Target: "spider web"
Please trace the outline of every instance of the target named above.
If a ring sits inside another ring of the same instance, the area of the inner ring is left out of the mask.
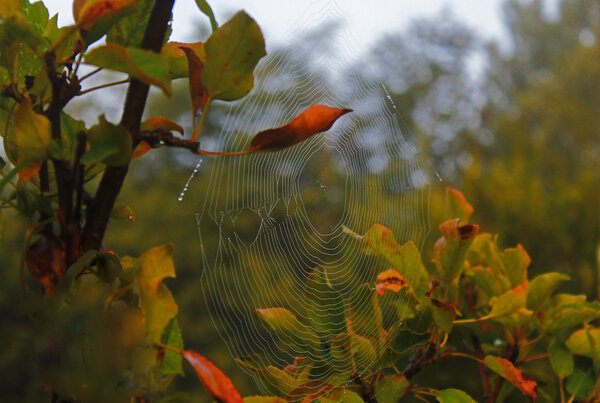
[[[195,192],[193,176],[201,169],[208,178],[206,187],[197,190],[206,194],[203,204],[195,208],[202,255],[202,293],[213,321],[233,357],[254,356],[258,367],[274,366],[280,369],[292,364],[301,351],[283,341],[258,317],[255,310],[276,307],[289,309],[307,327],[307,299],[316,297],[304,286],[315,266],[324,268],[331,284],[345,299],[361,284],[368,283],[373,286],[378,273],[388,268],[378,259],[365,255],[361,244],[343,232],[343,226],[363,235],[372,225],[379,223],[391,229],[400,244],[411,240],[421,246],[428,232],[429,169],[422,164],[417,150],[384,86],[364,78],[369,75],[353,73],[347,62],[361,58],[351,33],[344,25],[343,10],[337,2],[315,1],[287,37],[295,38],[290,46],[270,51],[255,70],[255,89],[241,101],[229,106],[221,122],[221,132],[213,139],[206,139],[201,148],[213,151],[236,151],[246,149],[253,135],[261,130],[284,125],[311,104],[353,108],[353,112],[339,119],[330,130],[283,151],[232,157],[208,157],[200,161],[179,197],[180,202],[186,191]],[[335,371],[325,365],[312,369],[310,379],[332,382]],[[271,393],[276,385],[267,377],[259,377],[259,386],[264,393]],[[394,322],[395,312],[383,310],[384,324]],[[319,27],[308,35],[304,30],[308,24]],[[346,324],[331,324],[342,332]]]

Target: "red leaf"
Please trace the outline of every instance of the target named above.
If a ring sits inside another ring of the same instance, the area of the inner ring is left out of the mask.
[[[335,122],[338,118],[347,113],[352,112],[352,109],[348,109],[336,108],[323,105],[312,105],[285,126],[280,127],[263,131],[257,134],[252,140],[249,152],[264,151],[277,151],[289,147],[309,138],[318,133],[328,130]]]
[[[136,147],[132,153],[131,159],[137,158],[142,156],[151,150],[151,146],[145,141],[141,141]]]
[[[201,380],[208,392],[217,399],[225,403],[243,403],[243,399],[229,378],[224,373],[205,357],[191,350],[182,351],[183,357],[191,364],[200,380]]]
[[[140,131],[146,131],[161,130],[169,132],[170,131],[174,131],[178,132],[182,135],[184,134],[184,130],[182,126],[171,120],[162,116],[154,116],[141,123]]]
[[[204,66],[201,60],[192,48],[185,47],[181,46],[180,49],[184,51],[188,61],[189,80],[190,90],[190,94],[192,105],[194,134],[193,132],[191,141],[195,141],[200,133],[196,133],[195,126],[196,115],[199,111],[203,110],[209,98],[202,82],[202,74]]]
[[[403,277],[396,269],[391,269],[386,271],[382,272],[378,275],[376,280],[377,284],[376,287],[376,291],[381,295],[385,295],[386,291],[389,290],[395,292],[397,292],[404,287],[407,286],[407,283]]]

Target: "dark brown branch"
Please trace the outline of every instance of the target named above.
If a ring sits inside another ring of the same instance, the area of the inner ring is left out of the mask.
[[[113,206],[116,200],[128,171],[128,165],[117,167],[107,167],[102,178],[95,196],[91,202],[86,217],[86,222],[83,235],[82,244],[84,250],[100,249]],[[134,146],[138,144],[138,136],[141,120],[144,110],[149,90],[149,85],[132,78],[127,93],[121,124],[133,136]],[[162,46],[170,18],[174,0],[156,0],[152,10],[148,25],[145,31],[141,47],[143,49],[159,52]]]
[[[403,372],[404,376],[408,379],[412,378],[418,373],[426,366],[442,357],[436,357],[436,348],[435,343],[431,342],[428,346],[426,351],[424,347],[417,350],[411,359],[407,367]]]
[[[484,401],[489,403],[493,403],[495,400],[495,395],[491,391],[490,382],[485,364],[482,362],[478,362],[478,368],[482,382],[484,393]],[[471,339],[476,357],[482,361],[484,357],[484,353],[480,345],[479,340],[474,334]]]
[[[144,131],[139,133],[139,140],[148,143],[153,148],[164,146],[187,149],[195,153],[199,150],[199,142],[196,142],[176,137],[172,133],[159,130],[154,130],[152,131]]]

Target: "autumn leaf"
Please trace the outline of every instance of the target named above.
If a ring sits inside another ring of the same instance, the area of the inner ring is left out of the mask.
[[[182,43],[184,42],[169,41],[162,47],[161,54],[169,61],[169,72],[172,79],[183,78],[189,77],[188,59],[183,49],[184,48],[192,49],[202,63],[206,58],[204,50],[204,42]]]
[[[229,378],[209,360],[203,356],[191,350],[184,350],[182,353],[183,357],[192,365],[198,377],[202,382],[209,393],[218,400],[225,403],[243,403],[243,399]]]
[[[26,253],[26,260],[27,266],[32,277],[36,282],[42,283],[45,287],[45,292],[51,292],[56,286],[64,274],[65,253],[64,246],[60,240],[55,235],[50,232],[43,232],[40,238],[29,246]]]
[[[474,210],[471,204],[469,204],[462,192],[456,189],[450,187],[446,187],[446,199],[445,204],[447,217],[460,218],[461,221],[466,223],[469,219],[472,214],[473,214]]]
[[[263,131],[257,134],[252,140],[249,152],[266,151],[277,151],[289,147],[307,139],[316,134],[330,129],[337,119],[343,115],[352,111],[352,109],[331,107],[324,105],[314,105],[309,107],[303,112],[286,125],[281,127]]]
[[[193,128],[194,132],[190,141],[196,141],[200,133],[196,131],[196,116],[199,111],[202,111],[209,100],[208,94],[202,83],[202,75],[204,64],[192,48],[181,47],[181,49],[185,54],[188,61],[190,96],[192,105],[193,123]]]
[[[141,123],[140,131],[148,131],[161,130],[167,132],[172,131],[179,132],[182,136],[184,133],[184,128],[175,122],[169,119],[162,116],[154,116]]]
[[[467,250],[478,232],[479,226],[473,224],[459,225],[459,218],[448,220],[441,224],[439,228],[443,236],[434,244],[434,258],[437,269],[445,282],[449,283],[457,277],[462,270],[464,262],[464,257]]]
[[[106,15],[114,13],[137,2],[139,0],[74,0],[73,5],[73,16],[78,25],[82,26],[94,21]]]
[[[386,271],[382,272],[377,276],[376,283],[376,291],[381,295],[385,295],[387,290],[397,292],[405,286],[407,286],[406,282],[402,276],[396,269],[391,269]]]
[[[18,175],[19,179],[25,182],[31,181],[40,171],[42,164],[41,160],[27,165],[26,167],[19,171],[18,170]]]
[[[18,148],[19,158],[25,161],[43,161],[49,157],[48,149],[52,139],[50,121],[43,115],[35,113],[29,100],[25,100],[18,105],[16,111],[14,121],[15,142]]]
[[[95,66],[109,69],[127,74],[149,84],[159,87],[169,98],[172,94],[171,87],[171,78],[169,74],[169,62],[165,56],[154,52],[132,47],[126,47],[111,43],[92,50],[86,54],[85,62]]]
[[[537,383],[530,379],[525,379],[523,372],[515,367],[510,361],[500,357],[488,356],[484,357],[484,364],[489,368],[507,380],[515,386],[534,401],[537,399]]]
[[[151,146],[145,141],[141,141],[132,152],[131,159],[132,159],[140,157],[144,155],[151,150]]]

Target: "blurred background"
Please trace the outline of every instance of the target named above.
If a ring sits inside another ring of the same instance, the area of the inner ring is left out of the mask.
[[[227,0],[211,2],[220,22],[243,7],[264,29],[268,52],[281,56],[306,53],[304,67],[314,82],[383,83],[398,112],[405,137],[418,151],[417,161],[428,169],[426,198],[416,206],[428,217],[418,235],[425,263],[431,260],[431,248],[438,236],[437,226],[448,217],[443,217],[443,187],[450,186],[460,189],[476,210],[472,222],[480,224],[483,231],[497,233],[503,248],[521,243],[532,258],[530,277],[549,270],[567,273],[572,279],[565,290],[600,298],[600,0],[501,0],[437,2],[375,1],[365,7],[363,2],[283,2]],[[229,375],[244,395],[258,392],[253,380],[234,363],[204,306],[213,296],[200,297],[199,263],[202,258],[193,206],[200,206],[205,198],[211,163],[202,164],[181,204],[177,199],[198,159],[182,151],[157,150],[147,158],[135,160],[120,199],[128,202],[135,214],[135,221],[112,221],[104,245],[124,255],[138,256],[146,249],[167,242],[174,242],[177,279],[166,280],[180,306],[180,321],[186,346],[205,354]],[[0,328],[9,342],[3,344],[0,365],[3,401],[41,401],[43,388],[30,345],[26,318],[20,308],[23,297],[19,286],[18,265],[25,224],[19,216],[4,216],[0,252],[3,280],[0,284]],[[174,96],[168,100],[155,92],[149,103],[146,116],[160,114],[181,123],[189,134],[191,122],[187,79],[174,83]],[[86,97],[70,106],[70,112],[92,124],[102,112],[116,122],[123,92],[116,89]],[[206,39],[210,28],[192,2],[177,1],[172,40],[195,41]],[[327,69],[311,68],[311,52],[327,51],[328,42],[338,35],[346,35],[358,50],[345,54],[336,78]],[[423,372],[417,382],[460,387],[480,397],[476,378],[439,370],[434,373]],[[216,102],[205,126],[205,133],[219,133],[230,110]],[[187,378],[177,380],[175,387],[189,392],[197,402],[210,401],[191,372]],[[63,23],[70,23],[70,1],[47,1],[51,14],[58,11]],[[217,142],[209,134],[203,141],[206,149]],[[359,92],[348,99],[366,101]],[[269,81],[269,70],[264,70],[264,81]],[[313,163],[324,165],[327,160],[321,159]],[[320,212],[318,203],[310,208]]]

